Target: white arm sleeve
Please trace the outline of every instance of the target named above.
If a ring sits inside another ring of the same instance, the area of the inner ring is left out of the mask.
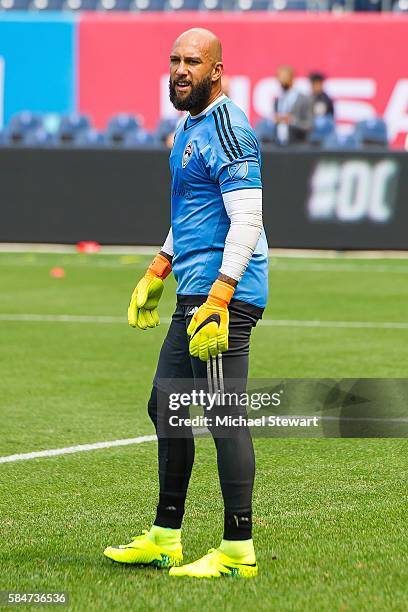
[[[238,281],[240,280],[244,273],[251,258],[258,241],[263,228],[262,213],[262,189],[243,189],[223,194],[224,205],[231,222],[230,228],[226,237],[225,245],[220,273],[224,274]]]
[[[172,229],[170,226],[170,229],[161,250],[172,257],[174,255],[173,240]]]

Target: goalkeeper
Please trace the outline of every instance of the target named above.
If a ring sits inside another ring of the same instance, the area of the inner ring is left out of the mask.
[[[160,381],[171,379],[207,380],[209,390],[228,390],[229,379],[238,380],[241,392],[246,388],[251,330],[261,317],[267,298],[267,244],[262,222],[261,160],[258,142],[243,111],[222,93],[221,80],[223,68],[220,41],[210,31],[196,28],[183,33],[174,43],[170,58],[170,99],[177,110],[189,111],[178,126],[170,159],[172,181],[171,228],[162,248],[133,292],[128,313],[129,325],[143,330],[159,325],[158,305],[166,278],[172,271],[177,281],[177,305],[161,350],[147,411],[157,430]],[[107,547],[104,555],[118,562],[170,567],[170,576],[217,577],[224,575],[247,577],[255,576],[258,570],[252,537],[252,494],[255,470],[255,460],[250,432],[244,425],[234,435],[218,436],[211,430],[216,446],[219,477],[224,503],[224,530],[221,544],[197,561],[183,565],[181,529],[187,491],[194,459],[194,438],[191,434],[180,438],[158,436],[158,456],[160,491],[154,526],[127,545]]]

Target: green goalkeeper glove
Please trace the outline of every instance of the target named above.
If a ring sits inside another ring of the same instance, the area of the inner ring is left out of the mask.
[[[159,253],[151,263],[144,276],[139,282],[133,292],[128,310],[128,322],[130,326],[142,329],[155,328],[160,322],[157,306],[164,289],[163,280],[170,274],[172,267],[168,259]]]

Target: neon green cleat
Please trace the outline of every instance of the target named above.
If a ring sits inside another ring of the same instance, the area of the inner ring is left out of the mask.
[[[217,578],[221,577],[248,578],[257,576],[258,572],[258,567],[256,563],[240,563],[225,554],[218,549],[210,549],[207,555],[192,563],[184,565],[180,567],[174,567],[170,569],[169,574],[171,576],[180,577],[185,576],[199,578]]]
[[[181,565],[183,561],[182,543],[177,543],[170,546],[164,546],[160,544],[156,544],[149,536],[149,531],[143,531],[141,535],[135,537],[133,541],[128,544],[108,547],[104,550],[104,555],[113,561],[121,563],[156,567],[157,568],[168,568]]]

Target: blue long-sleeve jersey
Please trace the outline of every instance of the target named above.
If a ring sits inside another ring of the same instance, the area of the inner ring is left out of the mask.
[[[225,96],[197,117],[189,116],[178,125],[170,158],[172,182],[171,215],[174,248],[173,271],[178,284],[177,294],[181,296],[207,295],[218,274],[221,266],[226,237],[230,226],[230,221],[224,206],[222,194],[248,188],[262,188],[261,177],[261,155],[256,137],[243,111]],[[234,298],[264,309],[267,299],[268,271],[268,248],[265,234],[263,230],[247,268],[234,293]]]

